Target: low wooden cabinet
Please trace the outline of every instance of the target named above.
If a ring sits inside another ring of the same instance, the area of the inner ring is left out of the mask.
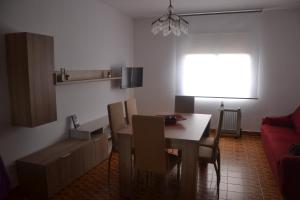
[[[19,181],[22,188],[33,199],[47,199],[53,195],[64,187],[69,184],[75,179],[79,177],[98,164],[106,158],[107,158],[107,136],[103,134],[91,140],[69,139],[32,154],[19,160],[16,161],[17,166]]]
[[[93,147],[95,154],[93,159],[93,163],[98,163],[105,159],[107,159],[108,155],[111,150],[111,145],[109,141],[110,137],[110,132],[108,126],[108,118],[106,117],[102,117],[104,118],[99,118],[92,121],[90,121],[81,125],[80,127],[76,129],[74,128],[70,130],[70,138],[91,140],[93,145]]]
[[[102,135],[92,139],[94,155],[93,162],[94,165],[96,165],[102,161],[106,159],[107,159],[108,155],[108,140],[106,134],[102,134]]]

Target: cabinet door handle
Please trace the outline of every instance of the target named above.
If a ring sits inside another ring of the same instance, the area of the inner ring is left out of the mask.
[[[60,157],[61,158],[65,158],[71,155],[70,151],[69,153],[66,154]]]

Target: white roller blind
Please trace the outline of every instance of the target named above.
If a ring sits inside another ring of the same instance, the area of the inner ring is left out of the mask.
[[[257,90],[260,43],[260,14],[255,13],[249,14],[220,15],[216,16],[198,16],[190,17],[189,20],[191,25],[190,30],[190,35],[176,38],[176,51],[177,79],[176,94],[186,96],[220,97],[235,98],[257,98]]]

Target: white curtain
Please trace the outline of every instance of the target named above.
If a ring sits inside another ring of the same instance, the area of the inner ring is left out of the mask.
[[[189,35],[176,38],[176,69],[177,77],[176,94],[186,96],[220,97],[245,98],[257,98],[257,92],[260,46],[260,34],[261,30],[260,23],[260,13],[248,13],[244,14],[235,14],[200,16],[189,17],[190,26]]]

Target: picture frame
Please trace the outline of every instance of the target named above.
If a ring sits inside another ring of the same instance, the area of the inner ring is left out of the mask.
[[[74,114],[70,116],[73,123],[75,129],[79,128],[80,126],[79,121],[76,115]]]

